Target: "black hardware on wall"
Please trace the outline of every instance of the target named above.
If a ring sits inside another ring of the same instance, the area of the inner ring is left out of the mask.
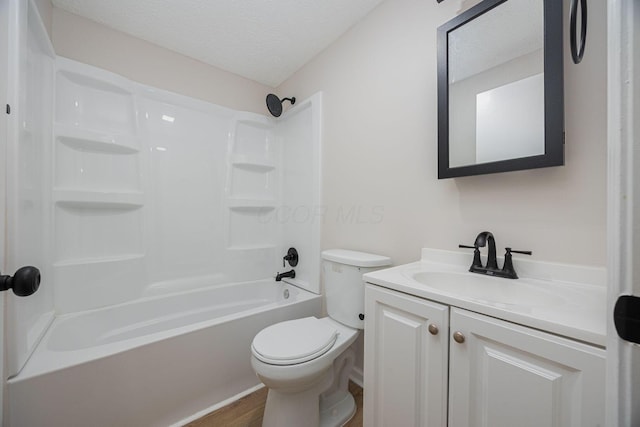
[[[572,57],[574,64],[579,64],[583,58],[585,49],[587,32],[587,0],[572,0],[570,11],[570,44]],[[577,33],[577,20],[578,10],[580,10],[581,19],[580,40],[580,44],[578,48]]]
[[[266,98],[266,104],[270,113],[275,117],[279,117],[282,113],[283,109],[282,103],[285,101],[289,101],[293,106],[296,101],[296,97],[287,98],[283,98],[281,101],[278,96],[274,94],[268,94]]]
[[[625,295],[618,298],[614,310],[614,324],[619,337],[624,340],[638,344],[640,344],[640,297],[627,295]]]
[[[40,271],[36,267],[29,266],[18,269],[13,276],[7,275],[0,275],[0,291],[4,291],[10,289],[12,289],[15,295],[23,297],[31,295],[37,291],[40,285],[41,279]]]
[[[298,253],[296,249],[292,247],[290,248],[289,248],[287,253],[288,254],[283,257],[283,267],[285,267],[285,261],[288,262],[291,267],[296,267],[298,263],[299,259]]]

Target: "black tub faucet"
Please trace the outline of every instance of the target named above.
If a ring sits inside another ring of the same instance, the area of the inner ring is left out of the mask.
[[[291,271],[281,273],[277,273],[275,280],[276,281],[282,281],[283,278],[295,278],[295,270],[289,270]]]

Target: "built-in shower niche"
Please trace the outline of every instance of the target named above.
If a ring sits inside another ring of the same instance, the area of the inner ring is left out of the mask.
[[[141,199],[135,195],[129,197],[105,193],[101,200],[93,193],[74,192],[71,196],[61,190],[55,193],[54,227],[56,260],[53,265],[54,278],[56,285],[55,297],[57,310],[62,313],[89,309],[124,302],[141,293],[144,283],[144,252],[142,230],[143,224]]]
[[[62,58],[57,58],[56,99],[53,157],[53,194],[54,276],[56,284],[56,306],[59,313],[93,308],[125,301],[140,293],[144,283],[143,276],[145,271],[143,237],[144,194],[142,190],[141,156],[137,125],[134,89],[131,82],[119,76]],[[125,288],[127,292],[117,291]]]
[[[142,211],[139,204],[132,200],[125,200],[118,202],[109,197],[110,200],[81,200],[77,201],[61,200],[56,201],[55,215],[56,253],[57,263],[89,262],[98,259],[116,259],[124,257],[139,256],[143,255],[142,236],[140,232],[142,228]]]
[[[269,119],[255,115],[244,115],[239,113],[235,126],[234,138],[232,146],[229,176],[230,188],[228,201],[229,215],[229,228],[228,249],[275,249],[277,241],[277,227],[273,217],[278,196],[278,169],[275,161],[278,157],[278,146],[273,135],[273,124]]]
[[[231,172],[231,197],[238,199],[252,199],[260,201],[274,201],[276,197],[276,191],[275,184],[276,176],[274,166],[268,166],[252,164],[234,163]]]
[[[260,277],[273,276],[278,257],[279,227],[275,219],[276,208],[279,204],[280,194],[280,184],[279,145],[274,135],[274,122],[265,117],[247,113],[237,113],[232,136],[230,158],[227,182],[228,193],[227,202],[227,250],[225,254],[226,264],[231,267],[235,280],[251,280]]]
[[[274,161],[276,157],[276,146],[272,132],[272,124],[265,120],[260,122],[257,117],[252,121],[247,119],[236,121],[235,138],[231,158],[231,197],[245,199],[268,200],[274,200],[276,196],[275,191],[275,173],[276,165]]]
[[[126,146],[104,143],[98,140],[92,140],[82,139],[74,135],[58,133],[56,137],[55,164],[55,175],[54,180],[56,188],[77,189],[100,191],[121,191],[125,192],[140,191],[140,178],[139,157],[136,150],[131,149],[128,140]]]
[[[56,83],[56,109],[55,120],[58,125],[113,134],[131,135],[135,133],[135,112],[133,96],[126,80],[119,81],[111,75],[105,80],[90,77],[78,72],[63,69],[58,71]],[[59,59],[59,64],[67,68],[76,68],[75,64]]]
[[[60,203],[93,203],[92,209],[98,209],[96,203],[104,205],[110,203],[121,205],[131,198],[137,198],[134,204],[139,205],[141,198],[141,181],[139,144],[133,89],[129,81],[116,75],[62,58],[58,58],[58,70],[56,76],[56,91],[54,165],[54,193]]]
[[[236,122],[235,137],[232,160],[234,164],[261,167],[274,167],[275,151],[275,142],[272,129],[273,125],[268,119],[253,115],[256,118],[250,119],[239,118]]]

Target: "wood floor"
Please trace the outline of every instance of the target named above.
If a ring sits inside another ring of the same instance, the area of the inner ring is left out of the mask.
[[[267,388],[263,388],[207,415],[188,424],[187,427],[260,427],[262,423],[262,419],[267,393]],[[355,416],[344,426],[349,427],[362,427],[363,423],[362,403],[363,397],[363,393],[362,388],[350,381],[349,389],[355,399],[357,410]]]

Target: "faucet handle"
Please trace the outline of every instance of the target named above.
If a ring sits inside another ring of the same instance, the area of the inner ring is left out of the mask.
[[[512,248],[508,247],[505,248],[506,252],[505,256],[512,253],[515,253],[527,255],[532,255],[532,251],[513,250]]]
[[[510,247],[506,247],[505,250],[504,262],[503,266],[502,271],[506,278],[516,279],[519,277],[515,271],[512,260],[512,253],[515,253],[527,255],[532,255],[532,251],[526,251],[514,250]]]
[[[289,248],[287,253],[288,254],[283,257],[283,269],[285,266],[285,262],[289,261],[288,262],[291,267],[296,267],[298,263],[299,258],[297,250],[295,248],[291,247],[292,248]]]
[[[479,246],[472,246],[459,244],[459,248],[475,249],[474,250],[474,256],[470,271],[474,269],[475,268],[482,267],[482,264],[480,255],[480,251],[478,247]]]

